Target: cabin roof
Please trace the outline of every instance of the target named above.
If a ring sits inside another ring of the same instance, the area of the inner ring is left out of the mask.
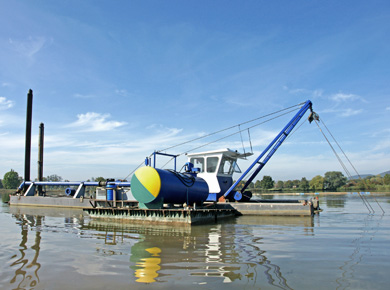
[[[242,159],[248,156],[250,156],[254,154],[249,152],[245,153],[241,153],[236,150],[228,149],[230,148],[224,148],[226,149],[222,149],[209,151],[194,153],[190,153],[186,155],[189,157],[202,156],[213,155],[224,154],[222,155],[228,156],[234,158],[240,158]]]

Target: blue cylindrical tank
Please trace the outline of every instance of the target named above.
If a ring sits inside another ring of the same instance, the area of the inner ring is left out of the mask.
[[[165,203],[181,204],[184,203],[190,204],[197,203],[199,204],[204,202],[207,198],[209,193],[209,189],[205,180],[201,178],[192,176],[189,174],[172,171],[153,168],[153,167],[146,166],[137,170],[134,174],[131,180],[131,187],[132,193],[136,200],[142,203],[146,204],[159,201]]]
[[[109,201],[113,201],[114,191],[114,190],[116,187],[116,185],[112,184],[108,184],[107,187],[107,200]]]

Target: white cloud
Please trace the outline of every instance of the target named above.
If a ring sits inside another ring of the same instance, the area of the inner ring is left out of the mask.
[[[362,109],[356,110],[354,110],[350,108],[346,109],[341,113],[341,116],[346,117],[348,117],[356,115],[362,113],[363,111]]]
[[[117,128],[126,124],[126,122],[112,121],[107,120],[110,116],[110,114],[101,114],[93,112],[89,112],[85,114],[81,114],[77,115],[78,120],[66,126],[66,127],[70,127],[77,128],[82,131],[93,132],[108,131]]]
[[[77,93],[73,95],[75,98],[83,99],[87,99],[94,98],[94,96],[90,94],[81,94]]]
[[[323,90],[319,89],[312,91],[312,96],[315,97],[321,97],[323,94]]]
[[[334,113],[342,117],[348,117],[352,116],[357,115],[363,112],[365,110],[361,109],[355,110],[350,108],[346,109],[336,109],[332,108],[330,109],[326,109],[321,111],[321,113]]]
[[[5,132],[0,134],[0,139],[1,147],[0,147],[4,154],[8,153],[6,152],[8,151],[22,148],[23,149],[25,145],[25,140],[23,135],[17,135],[7,132]]]
[[[334,94],[329,98],[332,100],[338,102],[343,102],[359,100],[364,101],[364,99],[360,96],[354,94],[336,93],[338,94]]]
[[[361,135],[368,136],[370,138],[377,138],[378,136],[382,138],[384,137],[382,136],[389,136],[390,132],[390,128],[383,128],[385,129],[380,129],[375,131],[369,132],[367,132]]]
[[[174,136],[183,131],[181,130],[183,129],[173,128],[166,127],[160,124],[152,124],[148,126],[145,128],[149,130],[153,129],[157,131],[159,133],[161,133],[167,136]]]
[[[300,88],[295,88],[297,89],[291,89],[290,88],[289,93],[294,94],[304,94],[302,93],[306,94],[310,92],[309,90]],[[286,86],[283,88],[288,89]]]
[[[0,97],[0,110],[8,109],[12,107],[13,107],[14,103],[13,101],[9,100],[8,100],[4,97]]]
[[[288,91],[290,94],[297,95],[306,95],[307,97],[314,98],[318,98],[323,96],[324,91],[321,89],[312,90],[301,88],[297,88],[293,89],[286,86],[283,86],[283,89]]]
[[[389,151],[390,149],[390,140],[382,140],[379,142],[374,146],[373,151]]]
[[[129,95],[128,91],[124,89],[116,89],[115,92],[117,95],[124,97],[128,97]]]
[[[227,104],[229,104],[241,107],[248,107],[252,106],[252,103],[248,101],[241,97],[232,97],[234,98],[229,98],[225,100]]]
[[[161,149],[170,145],[179,143],[195,137],[191,135],[184,136],[180,135],[181,129],[171,128],[166,128],[158,125],[148,130],[153,130],[154,134],[147,134],[146,137],[126,138],[120,141],[109,138],[96,140],[78,140],[71,134],[68,136],[53,136],[47,143],[46,148],[50,149],[45,154],[45,164],[48,172],[54,172],[69,179],[76,180],[88,178],[94,176],[108,175],[123,178],[143,162],[145,157],[150,155],[153,151]],[[159,157],[157,163],[161,167],[171,159],[168,157]],[[178,164],[184,164],[186,156],[182,156]],[[172,168],[173,163],[171,162],[163,168]],[[79,169],[84,168],[88,170],[83,172]],[[171,153],[180,153],[173,150]]]
[[[31,37],[31,36],[26,40],[19,40],[9,39],[9,43],[14,49],[17,52],[23,56],[29,58],[33,58],[44,46],[47,41],[44,37]]]

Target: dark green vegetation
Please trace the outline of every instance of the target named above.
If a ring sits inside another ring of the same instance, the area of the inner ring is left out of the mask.
[[[5,203],[9,202],[9,195],[14,193],[15,191],[16,190],[8,189],[1,188],[0,191],[1,198],[3,203]]]
[[[21,177],[19,177],[18,173],[11,169],[10,171],[5,174],[3,180],[0,180],[0,188],[11,189],[15,189],[19,186],[22,181]]]
[[[390,173],[386,172],[378,175],[365,175],[365,177],[360,179],[359,178],[348,180],[340,171],[329,171],[331,172],[326,172],[324,176],[318,175],[309,180],[303,177],[300,180],[274,181],[271,176],[263,176],[263,179],[251,183],[247,189],[255,192],[266,191],[281,191],[286,192],[299,190],[304,192],[313,191],[362,191],[366,190],[375,191],[390,191]],[[3,180],[0,179],[0,189],[15,189],[20,185],[23,180],[19,174],[12,169],[5,174]],[[43,178],[44,181],[63,181],[62,177],[55,174]],[[105,181],[105,177],[92,177],[89,181]],[[56,186],[46,186],[46,190],[60,190],[60,187]],[[246,181],[242,180],[237,187],[238,190],[242,188]],[[90,188],[92,193],[95,188]]]
[[[248,190],[255,192],[268,191],[281,191],[285,192],[298,190],[303,192],[314,191],[362,191],[366,190],[375,191],[390,191],[390,174],[388,173],[383,176],[379,175],[369,175],[364,178],[348,180],[340,171],[330,171],[330,172],[326,172],[324,176],[318,175],[309,180],[304,177],[299,180],[275,181],[269,176],[264,176],[262,180],[257,180],[254,184],[253,182],[248,186]],[[241,181],[236,189],[241,189],[244,185],[246,181]]]

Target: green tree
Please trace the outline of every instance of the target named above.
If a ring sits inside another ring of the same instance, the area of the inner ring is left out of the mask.
[[[265,189],[269,189],[274,187],[274,182],[271,177],[272,176],[263,176],[263,178],[260,183],[261,187],[261,188]]]
[[[293,188],[293,182],[290,180],[286,180],[288,181],[284,182],[284,188]]]
[[[357,182],[356,187],[360,190],[364,190],[368,188],[368,186],[367,181],[363,180],[364,179],[359,179]]]
[[[341,173],[343,172],[335,171],[329,171],[331,172],[326,172],[324,178],[324,189],[335,190],[340,187],[345,185],[347,181],[347,178]]]
[[[62,177],[57,175],[58,174],[53,174],[49,176],[47,176],[47,181],[54,182],[60,182],[64,179]]]
[[[4,188],[9,189],[15,189],[19,186],[20,182],[18,173],[11,169],[11,171],[7,172],[4,176],[2,183],[3,183]]]
[[[312,188],[314,190],[323,190],[324,188],[324,178],[322,176],[318,175],[311,179],[309,183],[311,189]]]
[[[372,186],[373,185],[382,185],[383,183],[383,177],[379,176],[381,175],[378,175],[374,176],[370,178],[369,179],[369,180]]]
[[[353,187],[357,185],[357,180],[349,180],[346,185],[347,188]]]
[[[303,190],[305,191],[309,190],[310,186],[309,183],[305,177],[301,177],[303,178],[301,179],[299,187]]]
[[[276,188],[281,189],[285,188],[284,187],[284,182],[280,180],[278,182],[277,180],[276,187]]]
[[[261,187],[261,185],[260,180],[256,180],[255,184],[255,188],[256,188],[260,189]]]
[[[0,188],[3,188],[3,184],[1,178],[0,181]]]
[[[383,178],[384,184],[386,185],[390,185],[390,174],[386,174]]]
[[[298,188],[300,184],[300,181],[298,180],[294,180],[292,181],[293,185],[293,188]]]

